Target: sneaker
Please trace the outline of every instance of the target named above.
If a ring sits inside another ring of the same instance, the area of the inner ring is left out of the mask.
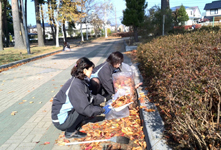
[[[79,131],[74,131],[76,132],[65,132],[65,137],[68,138],[82,138],[87,136],[87,134]]]

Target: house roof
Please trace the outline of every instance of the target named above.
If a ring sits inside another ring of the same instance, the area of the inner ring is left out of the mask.
[[[198,9],[198,6],[188,7],[190,6],[184,6],[186,10],[187,9],[192,9],[195,13],[196,9]],[[174,6],[176,7],[172,7],[171,10],[174,11],[175,11],[175,10],[180,8],[180,6]]]
[[[173,10],[171,11],[175,11],[175,10],[180,8],[180,6],[176,6],[169,9]],[[188,8],[190,8],[188,6],[184,6],[186,10]]]
[[[207,3],[204,8],[204,10],[208,10],[221,8],[221,1],[212,1],[212,3]]]
[[[50,24],[48,23],[44,23],[45,28],[46,27],[50,27]],[[35,25],[30,27],[28,28],[36,28],[38,26]],[[43,26],[43,24],[40,25]],[[53,25],[52,24],[52,26],[53,26]]]

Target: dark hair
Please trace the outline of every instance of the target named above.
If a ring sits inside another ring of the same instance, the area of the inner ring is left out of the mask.
[[[64,46],[67,46],[67,42],[64,42]]]
[[[71,75],[82,80],[87,76],[83,73],[84,68],[85,69],[89,69],[91,67],[95,68],[93,67],[95,67],[93,62],[91,62],[88,58],[84,57],[81,58],[77,61],[75,66],[73,67],[71,71]]]
[[[113,52],[112,52],[109,56],[106,61],[108,62],[113,66],[116,64],[122,63],[124,58],[123,59],[123,54],[121,52],[117,51]]]

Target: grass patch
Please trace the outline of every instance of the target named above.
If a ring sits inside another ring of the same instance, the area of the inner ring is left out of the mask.
[[[20,49],[22,50],[15,49],[12,47],[8,48],[4,48],[4,50],[2,51],[0,51],[0,65],[8,64],[9,63],[20,60],[29,58],[40,55],[52,52],[59,50],[60,50],[63,48],[60,46],[61,47],[51,46],[37,47],[36,45],[32,45],[30,48],[31,54],[27,54],[27,50],[25,49]]]

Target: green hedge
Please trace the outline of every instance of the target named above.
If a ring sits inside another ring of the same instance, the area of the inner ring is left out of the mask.
[[[148,87],[150,99],[155,102],[160,104],[158,108],[165,123],[165,137],[170,145],[175,149],[212,149],[213,147],[220,148],[221,138],[221,116],[220,112],[221,104],[221,42],[221,32],[217,30],[217,32],[211,32],[211,30],[202,30],[193,32],[175,35],[171,35],[157,38],[148,43],[139,46],[137,52],[138,60],[140,64],[140,69]]]

